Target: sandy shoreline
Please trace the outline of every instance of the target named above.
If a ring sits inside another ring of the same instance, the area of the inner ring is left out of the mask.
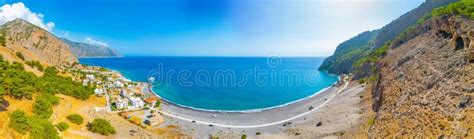
[[[165,119],[163,123],[155,127],[163,128],[169,126],[178,126],[185,135],[197,138],[207,138],[210,136],[217,136],[226,138],[238,138],[244,134],[251,136],[258,136],[272,138],[284,138],[296,136],[304,137],[325,136],[330,136],[335,133],[346,131],[351,128],[358,122],[360,115],[359,113],[360,109],[359,105],[360,99],[358,95],[364,90],[363,86],[353,82],[343,82],[338,85],[334,85],[308,97],[290,103],[286,105],[258,111],[231,112],[221,111],[206,111],[185,107],[163,100],[159,111]],[[326,124],[323,126],[315,126],[324,120],[326,122],[335,121],[337,124]],[[150,85],[143,90],[158,97],[160,97],[154,93]],[[256,135],[257,133],[262,135]]]
[[[212,125],[221,124],[239,126],[246,126],[263,124],[270,123],[290,118],[303,113],[310,111],[310,107],[314,107],[311,110],[322,104],[330,98],[338,89],[338,87],[330,87],[316,94],[298,101],[282,106],[272,108],[268,109],[263,109],[259,111],[245,111],[237,112],[215,111],[199,110],[185,107],[177,105],[171,102],[166,101],[162,101],[161,107],[161,111],[171,115],[173,115],[196,121],[201,121],[205,122],[216,123]]]
[[[337,87],[331,87],[326,90],[306,99],[281,107],[251,113],[219,112],[203,111],[185,108],[163,101],[161,107],[161,111],[168,114],[163,114],[165,117],[165,123],[159,126],[162,127],[169,125],[178,125],[182,130],[186,134],[193,137],[206,137],[210,135],[215,135],[231,137],[236,137],[241,134],[254,135],[258,132],[270,135],[287,136],[288,129],[296,128],[308,123],[315,123],[309,129],[317,128],[316,123],[323,118],[338,121],[334,118],[342,119],[348,122],[341,122],[347,124],[331,126],[324,134],[332,133],[341,130],[345,130],[351,127],[353,123],[359,119],[358,113],[359,109],[357,105],[359,101],[358,94],[364,90],[361,85],[350,84],[343,91],[344,85]],[[267,125],[273,123],[290,118],[290,120],[280,123]],[[325,116],[315,117],[315,115],[325,113]],[[293,118],[304,113],[308,114]],[[350,105],[343,105],[343,104],[353,103]],[[344,100],[349,98],[350,101]],[[313,107],[312,111],[309,107]],[[349,94],[347,95],[340,95],[342,94]],[[213,123],[211,126],[209,123]],[[221,126],[221,124],[226,126]]]

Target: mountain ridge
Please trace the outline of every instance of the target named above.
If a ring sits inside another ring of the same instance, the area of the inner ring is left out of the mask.
[[[56,67],[60,67],[70,66],[79,61],[69,50],[69,46],[60,40],[55,35],[24,20],[19,18],[8,22],[1,26],[1,30],[5,40],[4,47],[8,48],[9,50],[19,54],[15,54],[22,60],[27,61],[39,61]]]
[[[70,46],[70,49],[73,54],[77,57],[80,58],[91,58],[110,57],[120,57],[123,56],[116,51],[116,50],[111,48],[107,46],[92,45],[92,44],[85,43],[72,41],[65,38],[60,38],[61,40]]]

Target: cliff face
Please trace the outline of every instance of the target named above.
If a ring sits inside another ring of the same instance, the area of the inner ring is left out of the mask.
[[[117,51],[109,47],[103,46],[98,46],[85,43],[76,42],[65,39],[60,39],[63,41],[70,46],[71,47],[69,47],[71,51],[75,56],[80,58],[87,57],[117,57],[121,56]]]
[[[0,27],[4,34],[6,43],[5,42],[5,46],[13,52],[20,52],[24,57],[25,61],[30,61],[34,60],[46,63],[53,66],[59,67],[68,66],[78,61],[76,57],[69,51],[69,46],[53,35],[46,31],[28,22],[21,19],[17,19],[9,22]]]
[[[387,54],[379,63],[380,69],[378,77],[380,79],[375,83],[372,91],[374,100],[373,107],[377,113],[375,125],[369,130],[371,136],[404,135],[430,135],[434,136],[445,135],[451,135],[463,137],[473,137],[474,129],[474,42],[474,21],[464,17],[448,16],[443,16],[432,19],[417,27],[414,32],[410,35],[397,41],[391,47]]]
[[[355,37],[348,40],[340,44],[333,55],[325,59],[319,69],[323,71],[327,71],[331,73],[337,74],[341,74],[350,73],[353,69],[353,64],[359,59],[371,48],[372,44],[372,40],[378,35],[379,31],[375,30],[376,31],[367,31],[360,34]]]

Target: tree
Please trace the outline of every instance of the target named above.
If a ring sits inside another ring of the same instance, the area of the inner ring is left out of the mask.
[[[66,130],[70,127],[69,126],[68,124],[64,122],[61,122],[56,125],[56,126],[61,132]]]
[[[93,122],[88,124],[88,129],[89,131],[103,135],[107,135],[106,136],[111,134],[115,134],[116,132],[115,128],[111,125],[110,124],[107,120],[99,118],[98,119],[94,119]]]
[[[70,122],[71,122],[78,125],[82,124],[84,119],[83,118],[81,115],[77,114],[71,114],[66,117]]]
[[[25,59],[21,52],[16,52],[16,54],[15,52],[16,56],[22,60],[26,60]]]
[[[46,119],[50,117],[52,115],[53,111],[51,102],[47,101],[49,100],[42,99],[38,99],[34,102],[33,107],[33,112],[38,115],[38,117]]]
[[[31,128],[30,133],[30,137],[33,139],[59,139],[58,133],[57,132],[53,124],[46,119],[39,117],[35,117],[37,116],[28,118],[28,124]]]
[[[27,122],[27,118],[24,112],[20,110],[15,110],[8,116],[10,116],[10,120],[8,126],[13,129],[17,132],[21,134],[25,134],[29,129],[30,128]]]

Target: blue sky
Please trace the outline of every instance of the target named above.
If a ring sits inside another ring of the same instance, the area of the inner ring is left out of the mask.
[[[108,45],[125,55],[208,56],[266,56],[275,54],[283,56],[327,56],[332,54],[338,44],[364,31],[379,28],[421,4],[424,0],[283,0],[128,0],[73,0],[28,0],[24,1],[12,0],[4,0],[5,3],[10,4],[21,2],[33,13],[42,14],[41,19],[44,24],[51,22],[55,25],[49,30],[58,36],[63,37],[76,41],[84,41],[88,38],[88,42]]]

